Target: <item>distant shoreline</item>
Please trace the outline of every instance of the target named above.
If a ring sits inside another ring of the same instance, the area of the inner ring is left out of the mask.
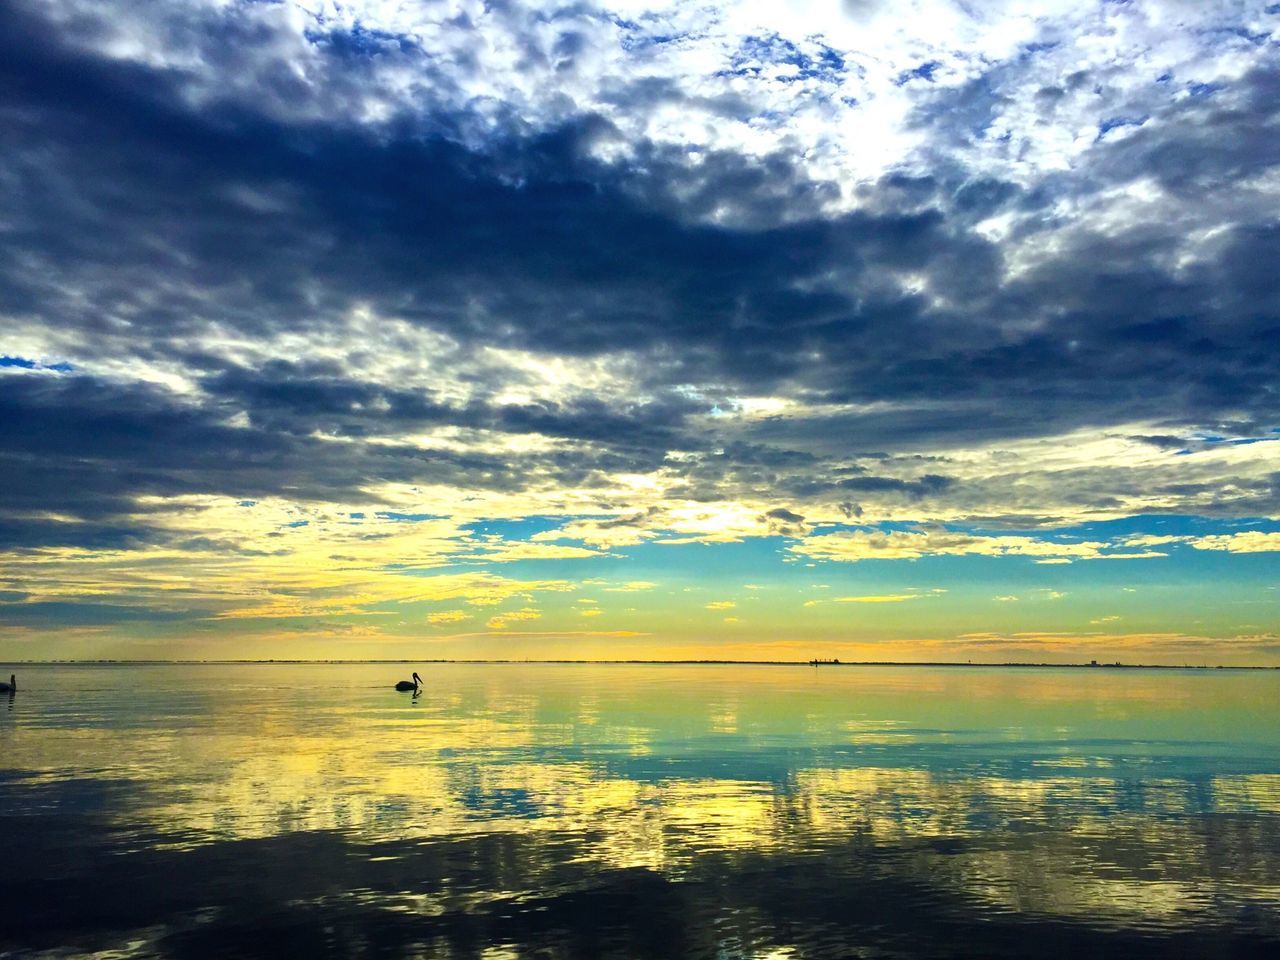
[[[840,668],[857,667],[1036,668],[1102,670],[1280,670],[1280,665],[1136,664],[1118,662],[1106,663],[984,662],[935,661],[835,661],[821,659],[816,664],[811,660],[641,659],[470,659],[460,658],[406,659],[169,659],[128,660],[108,659],[86,660],[24,660],[2,661],[18,666],[137,666],[298,665],[425,664],[516,665],[724,665]]]

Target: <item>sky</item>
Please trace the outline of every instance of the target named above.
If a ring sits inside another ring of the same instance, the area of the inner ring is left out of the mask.
[[[0,10],[0,658],[682,658],[1280,664],[1280,4],[1221,0],[806,0],[542,2],[447,0],[9,0]]]

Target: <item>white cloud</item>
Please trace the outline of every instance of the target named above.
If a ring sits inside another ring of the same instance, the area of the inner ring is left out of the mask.
[[[492,630],[504,630],[512,623],[541,619],[541,612],[536,609],[527,607],[517,610],[507,611],[492,617],[487,621],[486,626]]]
[[[983,536],[943,531],[895,531],[853,530],[808,537],[788,548],[811,558],[850,562],[873,559],[914,559],[929,555],[960,555],[1017,556],[1096,559],[1109,544],[1099,541],[1061,542],[1038,539],[1026,536]]]
[[[921,599],[921,595],[915,594],[890,594],[886,595],[875,595],[845,596],[831,598],[830,602],[837,603],[898,603]]]
[[[1124,544],[1131,546],[1164,545],[1185,545],[1201,551],[1215,551],[1237,553],[1280,552],[1280,532],[1270,532],[1253,530],[1207,535],[1136,535],[1125,538]]]
[[[853,185],[938,149],[909,118],[932,97],[984,78],[986,137],[965,150],[971,164],[1034,173],[1069,169],[1093,148],[1102,121],[1114,115],[1150,115],[1163,103],[1184,96],[1188,85],[1239,76],[1262,55],[1246,40],[1218,27],[1268,31],[1271,21],[1234,0],[1129,4],[1010,0],[971,4],[953,0],[902,0],[892,3],[822,0],[725,0],[714,5],[667,0],[605,0],[594,7],[561,0],[493,5],[476,0],[413,4],[381,0],[328,0],[246,5],[203,0],[157,12],[152,5],[120,5],[109,15],[88,0],[56,0],[52,7],[63,23],[94,22],[78,32],[82,42],[114,57],[183,71],[195,103],[239,96],[288,118],[328,118],[337,108],[354,120],[377,125],[401,115],[445,111],[466,117],[476,138],[513,122],[547,129],[577,114],[607,117],[616,132],[594,147],[601,158],[627,155],[642,141],[676,144],[696,163],[700,147],[754,154],[801,150],[815,176]],[[351,62],[334,53],[333,38],[358,28],[373,51],[353,78]],[[236,47],[232,65],[214,44],[220,27],[255,40]],[[264,95],[274,74],[297,78],[295,96]],[[1073,87],[1063,79],[1075,75],[1090,79]],[[1040,91],[1059,87],[1061,94],[1048,100]]]
[[[1280,552],[1280,532],[1245,531],[1230,534],[1193,537],[1186,540],[1188,545],[1198,550],[1231,552],[1235,553]]]
[[[428,614],[426,619],[433,624],[453,623],[467,620],[471,618],[471,614],[461,610],[451,610],[432,613]]]

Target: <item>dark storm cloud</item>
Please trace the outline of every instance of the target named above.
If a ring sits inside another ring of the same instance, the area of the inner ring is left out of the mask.
[[[785,485],[794,496],[807,497],[829,493],[839,494],[841,498],[861,494],[895,494],[916,501],[942,493],[956,484],[955,478],[936,474],[926,474],[917,478],[908,479],[886,476],[867,475],[839,478],[807,477],[794,480]]]
[[[231,409],[244,411],[254,424],[271,431],[303,436],[317,431],[349,438],[445,425],[518,434],[536,433],[552,437],[614,444],[625,436],[628,449],[663,452],[688,440],[678,432],[687,416],[703,409],[689,400],[670,396],[657,401],[613,405],[590,399],[561,403],[541,402],[497,405],[474,403],[463,406],[440,402],[421,390],[411,390],[349,377],[335,364],[299,364],[276,360],[256,369],[231,367],[201,380],[208,394]]]
[[[1170,435],[1134,435],[1131,439],[1146,443],[1163,450],[1178,450],[1184,448],[1187,444],[1187,438]]]
[[[804,516],[783,508],[777,508],[767,512],[764,516],[768,518],[785,522],[798,524],[804,521]]]
[[[813,182],[796,156],[749,158],[712,150],[695,166],[682,149],[638,143],[631,161],[611,166],[589,159],[588,147],[615,134],[602,119],[583,116],[541,133],[512,126],[479,150],[449,137],[472,126],[465,114],[394,118],[377,127],[349,122],[371,52],[423,62],[420,50],[390,35],[333,37],[315,51],[341,79],[325,121],[281,118],[310,94],[258,54],[275,36],[218,21],[200,25],[202,62],[229,76],[228,96],[193,106],[194,74],[94,56],[30,10],[0,11],[0,193],[6,213],[0,296],[6,315],[62,331],[73,355],[181,365],[203,393],[188,399],[84,376],[8,372],[0,382],[0,481],[12,542],[39,540],[47,523],[17,516],[48,510],[80,518],[85,543],[128,542],[115,518],[136,513],[135,496],[214,492],[246,497],[351,498],[373,482],[435,482],[515,491],[540,480],[582,484],[613,471],[653,471],[670,448],[703,453],[687,470],[688,495],[709,500],[728,487],[843,499],[863,493],[925,498],[949,492],[950,476],[843,476],[825,458],[874,450],[900,453],[1152,418],[1170,431],[1231,419],[1257,430],[1280,421],[1276,343],[1280,336],[1280,228],[1265,208],[1247,218],[1216,192],[1275,168],[1280,72],[1253,70],[1228,89],[1169,105],[1123,139],[1101,141],[1087,169],[1028,190],[940,161],[929,174],[892,174],[862,189],[856,212],[820,216],[835,187]],[[353,307],[445,332],[464,351],[490,345],[580,356],[627,351],[635,358],[637,399],[495,404],[496,374],[466,404],[309,362],[231,363],[210,334],[260,341],[283,332],[341,330]],[[1141,175],[1154,176],[1175,199],[1202,195],[1216,234],[1187,265],[1175,266],[1193,214],[1179,207],[1179,231],[1153,220],[1105,230],[1059,222],[1048,212],[1055,197],[1087,198]],[[588,441],[571,449],[512,458],[318,440],[317,432],[349,439],[443,426]],[[698,397],[784,393],[809,402],[882,405],[874,410],[760,422],[742,430],[690,425],[711,401],[691,399],[687,384],[713,385]],[[916,121],[941,141],[978,137],[1003,101],[994,77],[936,100]],[[1009,278],[1007,256],[1039,231],[1058,230],[1057,251]],[[985,216],[1027,212],[1004,247],[971,229]],[[1068,81],[1045,101],[1087,94],[1088,84]],[[640,85],[613,98],[672,96]],[[561,39],[556,56],[572,61],[576,41]]]
[[[801,289],[802,283],[835,262],[852,278],[876,267],[914,269],[930,261],[957,260],[968,276],[995,263],[981,243],[948,237],[938,213],[850,217],[771,230],[725,230],[681,222],[640,205],[610,173],[582,162],[576,144],[589,124],[521,143],[495,144],[493,156],[476,156],[443,140],[423,140],[413,131],[372,134],[338,127],[280,127],[231,107],[192,113],[177,98],[178,78],[44,48],[39,40],[11,29],[13,56],[6,56],[8,95],[25,109],[7,116],[9,141],[17,145],[8,169],[24,257],[3,275],[6,298],[19,309],[59,315],[94,339],[112,336],[108,316],[128,317],[131,335],[198,333],[213,319],[251,335],[322,320],[358,301],[443,328],[459,338],[578,353],[629,347],[680,351],[689,367],[758,381],[799,372],[803,355],[875,319],[878,295],[860,310],[844,289]],[[781,179],[766,165],[744,181],[740,172],[717,182],[721,193],[747,192],[762,179]]]
[[[771,535],[776,536],[799,537],[804,536],[808,531],[804,516],[785,508],[776,508],[767,512],[758,518],[761,523],[765,525]]]
[[[583,483],[596,473],[652,467],[652,461],[581,447],[571,457],[554,451],[515,457],[421,449],[411,444],[367,445],[329,442],[288,430],[226,426],[217,407],[182,405],[164,390],[108,384],[81,375],[55,378],[0,377],[0,546],[70,545],[114,549],[174,540],[167,530],[147,524],[148,507],[138,505],[133,498],[209,494],[254,497],[282,496],[302,500],[371,499],[361,485],[384,482],[452,484],[470,489],[519,490],[539,482],[539,478]],[[78,522],[39,518],[45,512],[75,518]],[[192,548],[185,540],[172,544],[181,550]]]

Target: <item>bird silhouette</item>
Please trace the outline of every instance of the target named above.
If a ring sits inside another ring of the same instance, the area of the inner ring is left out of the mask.
[[[413,680],[401,680],[395,684],[396,691],[417,691],[422,681],[418,674],[415,671],[412,675]]]

